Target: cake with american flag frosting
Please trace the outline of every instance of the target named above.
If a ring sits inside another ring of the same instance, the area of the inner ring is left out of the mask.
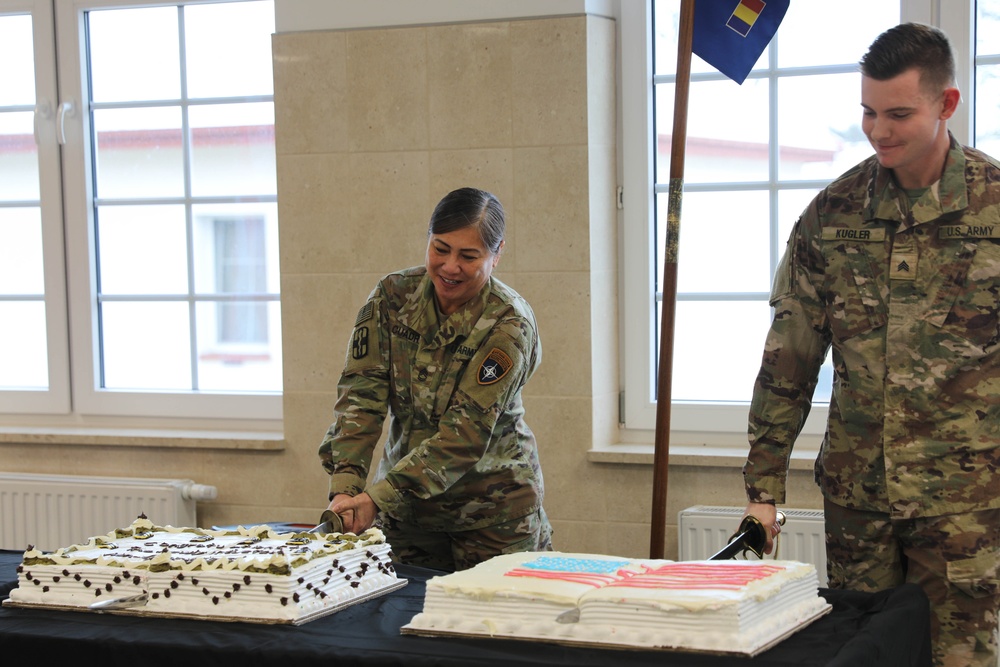
[[[549,552],[530,552],[497,556],[468,570],[432,578],[427,583],[423,610],[404,629],[405,634],[462,635],[519,638],[577,644],[591,644],[756,655],[830,610],[829,604],[819,595],[817,574],[814,565],[789,561],[701,561],[679,562],[622,558],[602,555]]]

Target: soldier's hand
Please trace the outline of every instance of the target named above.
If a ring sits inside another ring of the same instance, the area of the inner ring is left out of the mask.
[[[378,509],[371,497],[366,493],[362,493],[357,496],[352,497],[341,494],[336,496],[328,508],[342,517],[345,532],[360,534],[372,526],[377,516]]]
[[[775,505],[770,503],[759,503],[749,502],[743,516],[751,515],[757,518],[766,529],[767,539],[764,551],[765,554],[770,554],[773,549],[773,539],[781,531],[781,527],[777,519],[777,510]]]

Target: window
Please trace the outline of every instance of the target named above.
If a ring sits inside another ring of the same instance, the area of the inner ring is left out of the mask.
[[[994,157],[1000,156],[1000,120],[995,112],[1000,106],[1000,0],[980,0],[976,3],[977,7],[975,38],[975,107],[976,111],[974,126],[975,145],[982,150]]]
[[[147,0],[1,0],[0,5],[0,52],[16,83],[0,93],[0,318],[19,324],[0,335],[0,379],[5,421],[27,414],[46,414],[46,424],[111,424],[119,418],[152,420],[239,420],[242,430],[271,429],[280,417],[281,352],[273,98],[270,39],[275,27],[273,0],[210,2],[195,0],[169,4]]]
[[[969,3],[938,21],[936,2],[914,8],[903,3],[850,0],[838,3],[836,12],[821,12],[809,3],[792,3],[774,39],[744,83],[738,86],[695,55],[692,62],[678,255],[671,426],[682,441],[745,445],[747,411],[771,315],[768,299],[773,274],[795,219],[813,196],[838,175],[872,153],[860,127],[860,77],[856,64],[877,34],[904,19],[939,25],[949,34],[958,53],[969,52]],[[623,422],[632,439],[654,427],[664,248],[680,2],[676,0],[651,0],[643,8],[622,4],[622,30],[634,35],[637,25],[644,26],[646,40],[622,40],[624,229]],[[806,433],[822,434],[832,379],[829,361],[820,379]],[[960,85],[967,103],[975,94],[967,83],[968,69],[959,64]],[[968,141],[967,123],[956,117],[950,125],[960,140]],[[1000,55],[976,61],[1000,64]],[[979,66],[980,87],[987,74]],[[979,108],[996,108],[996,99]]]

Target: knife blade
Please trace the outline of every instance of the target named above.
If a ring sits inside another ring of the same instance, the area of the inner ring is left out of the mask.
[[[90,604],[87,608],[93,611],[102,611],[131,608],[145,605],[148,598],[146,592],[132,596],[105,600]]]
[[[580,609],[577,607],[561,613],[555,619],[557,623],[566,624],[578,623],[580,619]]]

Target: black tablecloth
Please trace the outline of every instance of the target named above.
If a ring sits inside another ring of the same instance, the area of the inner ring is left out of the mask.
[[[820,590],[833,605],[832,612],[755,658],[657,651],[587,648],[514,640],[400,635],[400,628],[421,610],[426,581],[435,571],[399,565],[396,571],[410,582],[397,591],[298,626],[170,619],[9,607],[0,607],[0,654],[6,662],[20,655],[19,665],[100,665],[187,667],[214,665],[229,667],[323,665],[377,665],[465,667],[550,666],[601,666],[640,665],[699,667],[724,665],[861,667],[930,666],[929,607],[925,594],[913,584],[876,594]],[[16,584],[15,570],[22,554],[0,551],[0,599],[6,599]]]

